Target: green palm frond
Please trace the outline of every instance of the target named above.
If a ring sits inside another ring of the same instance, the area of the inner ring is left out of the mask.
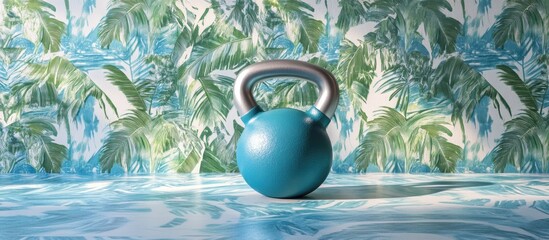
[[[165,171],[184,172],[188,172],[192,171],[202,158],[203,145],[202,141],[198,138],[195,130],[191,129],[179,115],[178,113],[170,113],[157,116],[153,118],[149,116],[147,112],[134,110],[111,124],[112,130],[108,133],[99,152],[100,162],[102,171],[109,172],[113,168],[114,164],[119,164],[127,172],[148,172],[152,173]]]
[[[31,116],[30,115],[27,117],[23,116],[19,123],[16,125],[21,128],[16,131],[21,132],[24,134],[28,134],[30,136],[35,136],[44,134],[57,135],[57,131],[51,119]]]
[[[436,110],[418,112],[406,117],[395,109],[389,108],[383,108],[374,119],[367,123],[368,127],[366,134],[362,137],[359,145],[357,149],[357,157],[356,162],[359,170],[365,170],[371,164],[375,164],[383,171],[393,171],[399,169],[397,161],[402,161],[404,164],[404,171],[409,172],[415,161],[428,162],[433,170],[437,169],[443,172],[455,172],[456,162],[461,158],[462,148],[448,141],[445,137],[452,135],[447,123],[444,118],[436,114]]]
[[[537,111],[538,107],[537,106],[537,102],[528,86],[513,69],[505,65],[499,65],[496,67],[500,72],[499,76],[502,81],[512,88],[515,93],[519,96],[519,98],[526,108],[533,111]]]
[[[336,72],[339,81],[342,81],[346,91],[353,105],[359,109],[365,103],[369,93],[370,84],[375,76],[375,67],[376,63],[375,59],[375,55],[369,45],[365,42],[363,42],[358,45],[346,40],[341,49],[341,55]]]
[[[43,107],[54,106],[58,101],[57,91],[56,87],[49,82],[45,82],[34,80],[18,82],[12,86],[11,93],[12,91],[12,97],[16,103],[15,105],[12,105],[10,111],[15,112],[20,112],[26,107]]]
[[[177,173],[188,173],[193,171],[197,164],[201,161],[202,157],[202,156],[199,151],[201,151],[194,148],[192,148],[189,154],[185,157],[182,156],[184,155],[178,155],[178,157],[176,161],[174,161],[174,165],[172,168],[173,170],[174,168]]]
[[[39,18],[42,25],[41,36],[40,41],[44,47],[45,52],[57,52],[60,48],[61,38],[64,34],[65,30],[65,23],[62,22],[56,19],[52,16],[48,14],[40,14]]]
[[[186,80],[190,77],[194,77],[194,78],[206,76],[215,70],[221,70],[234,69],[242,66],[251,57],[258,54],[259,49],[256,48],[251,38],[242,35],[237,32],[232,36],[228,37],[217,34],[215,28],[208,28],[209,33],[204,33],[201,40],[198,41],[194,46],[190,57],[179,69],[180,75],[182,80]]]
[[[447,127],[448,123],[440,116],[434,114],[435,111],[424,111],[413,115],[407,122],[408,127],[411,131],[409,140],[407,144],[411,150],[415,152],[422,161],[430,163],[431,170],[437,168],[442,172],[451,172],[455,171],[456,163],[461,157],[462,152],[462,148],[452,143],[448,142],[444,136],[453,136],[452,131]]]
[[[10,0],[5,1],[6,9],[15,10],[11,14],[17,16],[23,25],[23,30],[25,37],[37,45],[41,43],[44,49],[44,52],[57,52],[60,48],[61,39],[65,32],[66,24],[56,19],[53,14],[56,10],[53,5],[41,0],[18,1]]]
[[[374,119],[369,122],[372,124],[372,129],[382,130],[386,135],[390,135],[395,133],[399,131],[406,126],[406,120],[405,116],[393,108],[383,107],[377,114],[379,115]]]
[[[152,129],[153,129],[152,134],[152,139],[151,143],[153,155],[159,155],[164,153],[172,149],[177,147],[179,142],[182,141],[177,125],[176,125],[169,121],[167,121],[161,117],[155,119],[152,123],[153,124]]]
[[[23,83],[23,85],[28,84],[28,87],[38,86],[42,87],[50,85],[52,89],[47,91],[50,99],[57,98],[57,94],[54,94],[54,89],[58,92],[63,92],[63,97],[62,101],[66,104],[66,111],[74,118],[86,102],[87,97],[93,97],[98,100],[101,107],[105,112],[105,116],[109,116],[106,113],[108,105],[117,115],[117,109],[111,98],[106,94],[103,91],[93,79],[89,78],[86,74],[76,67],[67,59],[60,57],[55,57],[46,64],[35,64],[29,65],[28,70],[25,74],[32,80],[30,83]],[[22,90],[29,89],[23,86]]]
[[[192,29],[188,28],[184,28],[179,34],[174,45],[171,56],[173,62],[177,65],[184,54],[188,47],[189,47],[195,44],[198,39],[198,28],[194,28]]]
[[[244,127],[239,125],[236,121],[233,121],[233,133],[229,142],[229,145],[234,147],[236,150],[237,143],[244,129]],[[236,152],[235,153],[236,155]]]
[[[376,28],[376,38],[389,37],[393,38],[395,37],[401,40],[404,44],[404,51],[408,51],[412,40],[420,34],[418,30],[422,25],[432,47],[438,47],[440,53],[450,53],[455,51],[455,46],[457,38],[461,31],[462,24],[452,17],[448,17],[445,12],[453,9],[448,1],[424,0],[397,1],[381,0],[377,0],[372,3],[369,13],[371,18],[380,22]],[[400,43],[394,39],[390,39],[386,42],[391,42],[394,47],[401,48],[398,44]],[[395,29],[399,34],[394,34]]]
[[[162,116],[154,118],[150,125],[149,137],[151,146],[151,151],[149,154],[150,172],[156,172],[166,165],[166,168],[170,169],[170,163],[173,163],[174,159],[179,159],[185,152],[178,147],[181,142],[188,141],[185,137],[178,125]]]
[[[439,136],[432,138],[431,155],[431,169],[438,168],[442,172],[446,173],[455,172],[456,166],[457,161],[461,158],[463,149],[457,145],[449,142],[443,137]]]
[[[257,28],[259,23],[261,19],[258,4],[251,0],[235,0],[234,4],[225,6],[226,10],[221,9],[221,6],[212,3],[212,6],[222,14],[221,18],[225,23],[232,24],[238,29],[248,36],[252,34],[254,28]]]
[[[391,93],[388,100],[391,100],[396,97],[397,101],[396,108],[403,111],[403,112],[407,112],[408,107],[410,99],[410,88],[417,84],[409,79],[409,77],[405,75],[405,69],[400,66],[396,66],[392,68],[385,71],[382,77],[382,81],[378,89],[382,91],[382,93]]]
[[[227,142],[218,137],[211,143],[205,148],[200,168],[200,173],[223,172],[236,172],[238,169],[236,163],[235,149],[231,148],[227,148]]]
[[[145,105],[149,105],[150,108],[153,104],[152,99],[154,102],[156,96],[155,95],[157,89],[161,83],[154,81],[157,79],[145,78],[141,78],[136,80],[135,79],[134,85],[135,89],[139,94],[141,98],[145,103]]]
[[[148,126],[149,130],[147,135],[150,141],[152,149],[148,156],[150,168],[150,172],[155,172],[164,168],[177,172],[191,172],[203,157],[202,156],[203,143],[197,136],[196,131],[185,125],[176,122],[182,119],[175,114],[169,114],[155,117]]]
[[[220,132],[216,133],[218,134],[212,142],[207,145],[204,151],[203,158],[201,164],[200,172],[238,172],[238,169],[236,161],[236,149],[238,140],[243,132],[244,128],[236,123],[236,121],[233,121],[233,133],[228,141],[224,140],[224,136]]]
[[[194,45],[191,55],[183,65],[179,67],[179,79],[186,83],[180,85],[180,105],[186,105],[185,101],[190,100],[193,112],[192,120],[199,120],[207,123],[218,122],[225,118],[229,108],[230,100],[222,89],[227,82],[210,74],[216,70],[220,70],[237,69],[241,67],[253,56],[259,52],[254,45],[251,38],[245,37],[239,34],[228,38],[215,33],[215,29],[210,29],[201,40]]]
[[[148,71],[148,74],[136,80],[136,87],[140,94],[146,101],[149,107],[149,112],[154,107],[158,107],[164,109],[172,109],[175,104],[171,101],[177,97],[176,94],[178,81],[177,74],[177,70],[171,56],[167,55],[160,56],[156,55],[147,57],[146,62],[150,67]]]
[[[301,44],[305,53],[318,52],[318,45],[320,37],[324,34],[324,24],[320,21],[315,19],[311,14],[314,10],[310,5],[302,1],[296,0],[282,0],[278,1],[266,0],[266,5],[276,9],[286,28],[286,33],[288,37],[295,45]]]
[[[418,16],[423,18],[422,21],[423,22],[425,31],[432,46],[439,46],[441,52],[446,53],[451,53],[455,51],[457,38],[461,32],[462,24],[454,18],[446,16],[448,15],[443,12],[445,10],[452,11],[451,5],[447,1],[433,0],[423,0],[420,4],[424,11],[423,16]]]
[[[307,81],[297,81],[278,81],[275,86],[272,95],[271,102],[275,104],[269,104],[271,108],[292,107],[298,107],[296,108],[311,106],[314,104],[318,96],[318,91],[315,85]]]
[[[61,57],[55,57],[46,64],[48,65],[37,65],[31,66],[31,73],[28,75],[35,79],[47,80],[56,86],[63,95],[66,102],[70,102],[70,112],[74,118],[76,115],[83,106],[85,101],[84,96],[89,96],[89,92],[97,91],[101,92],[95,96],[101,102],[103,107],[105,102],[106,102],[116,111],[112,102],[87,75],[74,66],[69,60]]]
[[[505,131],[492,151],[494,166],[496,172],[504,172],[506,165],[513,165],[519,172],[526,163],[526,156],[535,156],[545,167],[541,170],[547,173],[549,164],[547,157],[549,153],[549,141],[547,141],[547,131],[549,128],[549,120],[541,117],[537,111],[526,110],[513,119],[505,123]]]
[[[400,133],[406,126],[406,120],[404,116],[394,109],[388,108],[384,108],[378,112],[378,117],[368,122],[368,131],[361,139],[360,143],[356,150],[357,152],[357,158],[355,161],[359,170],[366,170],[370,164],[375,164],[384,172],[389,159],[393,158],[397,155],[402,155],[406,151],[405,140]]]
[[[194,110],[192,115],[191,122],[198,121],[207,125],[222,123],[230,108],[231,102],[220,88],[218,87],[219,81],[211,77],[201,77],[191,83],[187,90],[192,93],[190,100]]]
[[[57,136],[57,131],[51,119],[47,118],[34,117],[28,116],[29,117],[22,116],[22,118],[17,122],[9,126],[10,129],[18,134],[26,149],[26,160],[38,171],[43,168],[47,173],[59,173],[61,169],[61,164],[67,155],[67,148],[64,146],[54,142],[52,136]]]
[[[137,110],[144,111],[146,108],[145,102],[143,97],[137,86],[127,77],[125,73],[115,66],[111,65],[106,65],[102,68],[107,71],[106,75],[106,79],[114,85],[123,93],[130,104]]]
[[[520,44],[526,36],[533,33],[547,34],[545,30],[549,21],[549,2],[542,0],[508,0],[503,11],[497,18],[493,35],[494,40],[497,47],[503,47],[506,41],[510,40]]]
[[[509,105],[502,94],[495,88],[477,71],[470,66],[459,57],[450,57],[439,64],[433,73],[433,77],[429,78],[429,83],[432,95],[437,96],[441,95],[448,99],[452,105],[452,121],[455,122],[460,118],[471,119],[474,111],[481,101],[483,97],[489,97],[493,102],[500,115],[502,110],[501,103],[504,109],[511,115],[511,109]]]
[[[361,143],[356,149],[357,155],[355,161],[357,168],[366,171],[370,164],[378,165],[381,171],[385,171],[386,162],[388,161],[386,145],[384,144],[378,144],[384,142],[384,134],[379,131],[372,131],[361,138]]]
[[[112,1],[106,16],[102,19],[99,25],[99,30],[98,37],[102,47],[108,47],[115,39],[125,44],[131,35],[131,31],[137,30],[144,25],[148,25],[148,19],[144,10],[146,3],[142,0],[121,0],[119,1]]]
[[[190,10],[194,6],[189,2],[181,2],[177,0],[165,0],[161,1],[153,1],[147,2],[148,6],[147,6],[149,21],[149,30],[161,29],[167,26],[173,26],[174,23],[177,27],[188,26],[188,23],[193,21],[194,15]]]
[[[126,172],[130,170],[132,159],[139,157],[142,152],[150,152],[151,147],[147,136],[149,124],[151,120],[150,116],[145,112],[137,110],[133,110],[121,118],[111,124],[113,131],[109,132],[102,146],[99,150],[100,156],[99,161],[103,172],[110,172],[115,163],[120,164]]]
[[[59,173],[61,170],[61,166],[67,155],[67,147],[63,145],[54,142],[51,138],[46,136],[42,136],[41,141],[43,145],[42,148],[42,152],[40,156],[40,161],[42,164],[43,169],[44,167],[45,172],[52,173]]]
[[[336,26],[344,32],[348,31],[350,27],[355,26],[366,21],[367,14],[366,11],[369,6],[369,2],[362,0],[344,0],[339,2],[341,9],[336,24]]]

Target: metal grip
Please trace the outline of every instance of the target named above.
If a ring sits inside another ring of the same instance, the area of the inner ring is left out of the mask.
[[[328,71],[318,66],[306,62],[294,60],[271,60],[253,64],[243,69],[239,74],[235,82],[234,91],[234,103],[240,116],[242,116],[258,105],[253,97],[252,92],[253,86],[258,82],[272,78],[279,77],[292,77],[310,81],[316,84],[319,90],[319,96],[314,106],[330,119],[334,115],[339,99],[339,89],[335,77]]]

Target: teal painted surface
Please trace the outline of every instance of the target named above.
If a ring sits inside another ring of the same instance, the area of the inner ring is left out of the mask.
[[[492,0],[472,1],[381,0],[313,1],[282,0],[278,1],[180,1],[124,0],[120,1],[2,0],[0,9],[0,173],[56,172],[84,174],[107,173],[236,172],[235,145],[243,129],[232,105],[231,92],[235,74],[246,65],[268,59],[297,59],[317,64],[333,72],[339,82],[341,97],[336,116],[328,128],[334,151],[332,172],[502,172],[549,173],[549,76],[548,57],[549,43],[547,1]],[[317,99],[315,87],[305,82],[276,79],[257,86],[256,97],[264,109],[289,107],[305,110]]]
[[[247,122],[243,132],[237,144],[237,161],[240,172],[248,184],[257,191],[266,196],[280,198],[294,198],[303,196],[311,192],[321,185],[330,172],[332,161],[332,146],[322,122],[314,118],[319,114],[311,115],[311,111],[305,112],[287,108],[274,109],[258,113]],[[248,113],[243,116],[247,117]]]

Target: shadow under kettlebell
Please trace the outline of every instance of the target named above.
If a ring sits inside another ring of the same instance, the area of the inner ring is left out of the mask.
[[[315,191],[301,198],[301,199],[314,200],[347,200],[370,199],[395,198],[402,198],[429,195],[448,190],[460,188],[479,187],[492,185],[495,183],[476,181],[431,181],[433,182],[415,183],[417,184],[375,185],[343,186],[329,187],[320,187]]]

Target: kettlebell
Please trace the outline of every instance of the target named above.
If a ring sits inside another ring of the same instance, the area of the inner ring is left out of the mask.
[[[328,176],[332,163],[332,146],[326,131],[328,125],[335,112],[339,98],[339,90],[335,77],[328,71],[318,66],[305,62],[293,60],[271,60],[250,65],[242,70],[237,77],[234,88],[234,104],[245,126],[237,144],[236,154],[238,167],[244,179],[249,186],[258,192],[268,197],[277,198],[297,198],[308,194],[320,186]],[[319,90],[319,96],[314,105],[306,112],[289,108],[283,108],[265,111],[259,107],[252,94],[253,86],[263,80],[271,79],[277,77],[289,77],[314,82]]]

